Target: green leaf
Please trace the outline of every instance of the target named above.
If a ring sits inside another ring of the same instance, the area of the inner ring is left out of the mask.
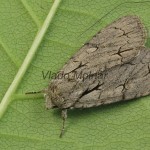
[[[15,149],[32,149],[36,150],[47,149],[84,149],[88,150],[95,149],[112,149],[150,149],[150,110],[150,97],[146,97],[131,101],[93,108],[80,110],[79,109],[69,111],[66,126],[66,130],[64,136],[60,140],[59,136],[62,123],[59,110],[45,110],[43,96],[39,95],[26,95],[23,93],[30,91],[38,91],[43,89],[48,86],[49,79],[43,79],[42,71],[46,72],[49,71],[55,72],[59,70],[70,57],[90,38],[101,29],[113,21],[122,16],[129,15],[138,15],[148,30],[150,29],[150,21],[149,17],[150,11],[150,1],[138,0],[140,1],[120,0],[81,0],[33,0],[0,0],[0,85],[0,99],[2,100],[0,106],[0,149],[4,150]],[[149,38],[146,45],[150,46]]]

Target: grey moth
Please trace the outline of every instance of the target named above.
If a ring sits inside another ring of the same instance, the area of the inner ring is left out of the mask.
[[[124,16],[106,27],[96,34],[90,41],[85,44],[81,48],[64,66],[58,73],[58,77],[60,74],[67,75],[67,78],[63,78],[59,79],[57,77],[49,82],[49,87],[39,92],[43,92],[46,100],[46,108],[49,109],[54,108],[58,108],[62,110],[62,115],[63,123],[60,138],[63,134],[64,130],[64,124],[67,117],[67,110],[75,108],[85,108],[94,107],[106,104],[114,103],[114,102],[130,100],[136,98],[148,95],[150,94],[150,50],[144,46],[147,38],[147,35],[144,27],[139,17],[135,16]]]

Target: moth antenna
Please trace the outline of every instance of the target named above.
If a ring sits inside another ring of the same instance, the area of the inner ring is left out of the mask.
[[[36,94],[41,93],[45,93],[46,90],[40,90],[42,91],[37,91],[27,92],[24,94]]]
[[[63,121],[62,127],[60,135],[60,138],[63,136],[65,128],[65,122],[67,118],[67,109],[63,109],[61,113],[61,114]]]
[[[78,38],[81,36],[94,26],[106,17],[110,14],[115,10],[120,7],[120,6],[124,4],[137,3],[143,3],[141,2],[124,2],[119,4],[113,8],[103,16],[99,19],[93,24],[79,35]],[[144,1],[147,2],[149,1]]]

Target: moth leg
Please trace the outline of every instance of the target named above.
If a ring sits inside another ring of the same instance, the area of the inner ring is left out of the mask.
[[[63,109],[61,113],[61,116],[63,120],[62,129],[61,128],[60,139],[62,137],[64,133],[65,123],[65,122],[67,118],[67,109]]]

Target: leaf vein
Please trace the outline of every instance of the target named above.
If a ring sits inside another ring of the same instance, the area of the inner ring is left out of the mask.
[[[41,24],[39,20],[35,14],[30,7],[26,1],[27,0],[21,0],[21,2],[26,10],[27,10],[28,13],[31,17],[37,26],[39,30],[41,26]]]

